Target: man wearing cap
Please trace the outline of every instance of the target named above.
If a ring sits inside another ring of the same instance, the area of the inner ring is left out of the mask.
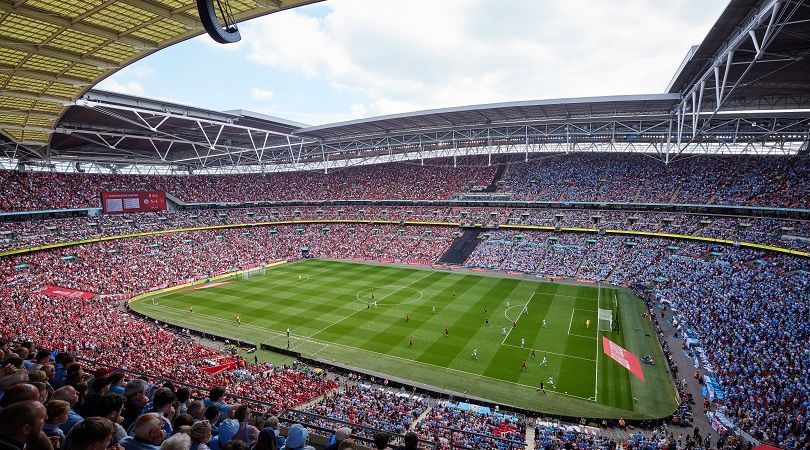
[[[229,418],[222,421],[219,426],[218,435],[212,439],[209,445],[211,450],[220,450],[230,441],[235,437],[239,429],[239,421],[235,419]]]
[[[103,367],[102,368],[98,368],[93,374],[94,378],[98,378],[109,377],[113,372],[113,370],[109,368]]]
[[[308,430],[300,424],[294,424],[289,428],[286,441],[285,450],[315,450],[314,447],[307,445],[308,435]]]
[[[352,432],[351,428],[347,427],[342,427],[335,430],[334,435],[334,439],[327,448],[326,450],[337,450],[342,442],[347,439],[351,436]]]

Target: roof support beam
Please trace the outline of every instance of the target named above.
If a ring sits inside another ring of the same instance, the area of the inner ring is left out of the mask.
[[[18,109],[3,108],[5,107],[0,106],[0,113],[17,113],[22,116],[29,118],[37,118],[49,120],[57,120],[60,116],[58,114],[54,114],[39,112],[33,112],[21,111]]]
[[[173,20],[186,26],[189,30],[194,29],[202,29],[203,27],[201,22],[185,14],[176,12],[168,8],[166,8],[157,4],[147,2],[143,0],[121,0],[125,3],[152,13],[158,15],[159,17]]]
[[[48,81],[66,83],[78,87],[84,87],[93,84],[91,81],[76,78],[63,75],[54,75],[41,72],[18,68],[0,66],[0,73],[7,73]]]
[[[74,102],[68,98],[64,97],[59,97],[48,95],[43,94],[39,95],[25,92],[10,90],[0,89],[0,95],[5,95],[13,97],[18,98],[36,101],[48,101],[58,103],[66,106],[74,104]]]
[[[30,53],[40,54],[46,56],[60,59],[71,62],[87,64],[103,70],[118,68],[120,66],[108,61],[88,56],[83,56],[52,49],[45,47],[11,40],[4,38],[0,38],[0,46],[6,47]]]
[[[94,109],[101,112],[105,109],[116,109],[155,117],[159,116],[164,117],[168,116],[180,118],[197,122],[198,126],[202,129],[203,124],[218,126],[223,125],[229,128],[244,130],[250,130],[265,133],[269,133],[276,136],[292,136],[286,133],[250,127],[231,123],[235,117],[229,117],[227,121],[201,117],[191,114],[185,114],[170,112],[127,106],[111,103],[107,103],[101,100],[96,100],[86,99],[84,106]],[[149,125],[148,129],[153,129]],[[86,94],[84,98],[88,98]]]
[[[282,2],[281,0],[255,0],[256,5],[267,9],[280,9],[283,7]]]
[[[8,130],[15,130],[28,131],[50,133],[54,132],[52,128],[30,125],[23,125],[12,123],[0,122],[0,128]]]
[[[0,2],[0,11],[10,12],[55,25],[64,29],[73,29],[108,39],[115,40],[122,43],[133,46],[137,49],[156,49],[158,45],[147,40],[131,36],[121,34],[98,27],[72,21],[63,17],[47,13],[22,5],[11,4],[4,2]]]

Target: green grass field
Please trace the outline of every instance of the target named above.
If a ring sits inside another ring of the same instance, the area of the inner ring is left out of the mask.
[[[536,281],[531,279],[438,271],[386,265],[318,260],[308,260],[280,265],[245,280],[236,277],[213,287],[196,286],[132,302],[134,310],[166,321],[258,343],[263,342],[279,347],[287,347],[286,329],[291,331],[290,348],[307,357],[332,361],[531,410],[555,414],[594,417],[656,418],[669,414],[676,406],[675,391],[650,323],[642,317],[644,303],[626,291],[612,288]],[[643,365],[646,382],[641,382],[602,352],[599,339],[603,334],[639,356],[651,353],[659,365]],[[618,310],[620,333],[598,331],[596,307]],[[541,379],[546,382],[551,375],[555,386],[546,385],[546,395],[536,391]],[[526,371],[520,367],[523,358],[529,362]],[[235,316],[240,315],[242,326],[235,324]],[[378,305],[370,307],[372,293]],[[538,357],[529,357],[533,346]],[[473,347],[477,349],[477,359],[472,356]],[[490,324],[485,324],[485,308]]]

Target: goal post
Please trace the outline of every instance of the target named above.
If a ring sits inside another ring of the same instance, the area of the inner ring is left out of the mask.
[[[613,328],[613,309],[608,309],[598,308],[598,330],[604,332],[612,332]]]
[[[265,266],[261,266],[250,269],[249,269],[242,271],[241,276],[243,280],[247,280],[258,275],[262,275],[265,274]]]

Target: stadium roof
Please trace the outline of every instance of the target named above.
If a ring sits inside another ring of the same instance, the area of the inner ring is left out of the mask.
[[[204,32],[193,0],[0,0],[0,135],[36,151],[37,147],[47,145],[51,131],[66,107],[99,81],[123,67],[160,49]],[[234,18],[239,21],[321,0],[228,0]]]
[[[21,145],[3,145],[7,161],[41,161],[88,162],[114,167],[144,165],[167,167],[171,170],[207,170],[246,171],[324,169],[340,164],[360,164],[461,154],[504,152],[635,151],[656,152],[669,162],[671,152],[793,154],[807,149],[810,138],[810,71],[807,55],[810,50],[810,6],[807,0],[732,0],[702,43],[692,48],[670,84],[669,93],[657,94],[524,101],[435,109],[313,126],[242,110],[220,112],[156,100],[87,89],[90,85],[132,61],[167,45],[202,32],[191,0],[94,0],[92,9],[80,0],[19,0],[13,4],[0,0],[0,62],[0,90],[0,134]],[[241,19],[307,3],[313,0],[231,0]],[[135,17],[138,22],[121,31],[103,24],[102,18],[111,14],[125,22]],[[69,47],[61,36],[95,36],[97,44]],[[147,35],[144,30],[176,21],[184,27],[162,35]],[[36,35],[26,28],[5,28],[24,18],[36,31],[41,19],[45,28]],[[48,58],[62,61],[61,69],[30,65]],[[113,58],[108,51],[123,46],[132,52]],[[7,52],[29,51],[19,61],[7,59]],[[77,70],[93,66],[95,71],[80,79]],[[58,4],[66,11],[53,15]],[[72,89],[58,92],[67,83]]]
[[[91,89],[66,110],[56,128],[48,149],[50,161],[87,162],[101,166],[101,170],[139,165],[161,173],[169,171],[224,172],[326,169],[350,165],[465,155],[500,153],[593,151],[656,152],[665,159],[675,141],[676,127],[671,112],[682,98],[677,94],[667,94],[526,101],[433,110],[393,115],[320,126],[309,126],[248,111],[239,110],[222,112],[162,101]],[[704,153],[738,153],[742,151],[787,154],[796,153],[808,136],[810,115],[800,111],[747,112],[733,111],[713,118],[708,129],[700,134],[690,151]],[[677,135],[690,136],[695,127],[691,121],[685,121]]]
[[[702,110],[716,109],[719,98],[722,109],[810,108],[810,16],[810,4],[805,0],[732,0],[700,44],[691,48],[666,90],[686,96],[695,90],[702,103]]]
[[[172,164],[186,166],[196,166],[221,159],[231,164],[245,164],[245,153],[255,153],[257,158],[270,162],[278,158],[274,152],[287,152],[291,139],[297,140],[291,133],[303,124],[248,111],[239,110],[222,112],[174,103],[104,91],[91,90],[65,111],[52,137],[49,155],[53,158],[127,164]],[[187,162],[197,161],[196,165]]]
[[[668,117],[681,98],[679,94],[653,94],[600,97],[522,101],[437,109],[376,117],[303,128],[296,131],[298,135],[322,139],[340,139],[353,136],[385,134],[422,130],[465,128],[473,126],[507,124],[518,126],[524,124],[534,124],[550,121],[603,118],[613,118],[648,117],[655,116]]]

